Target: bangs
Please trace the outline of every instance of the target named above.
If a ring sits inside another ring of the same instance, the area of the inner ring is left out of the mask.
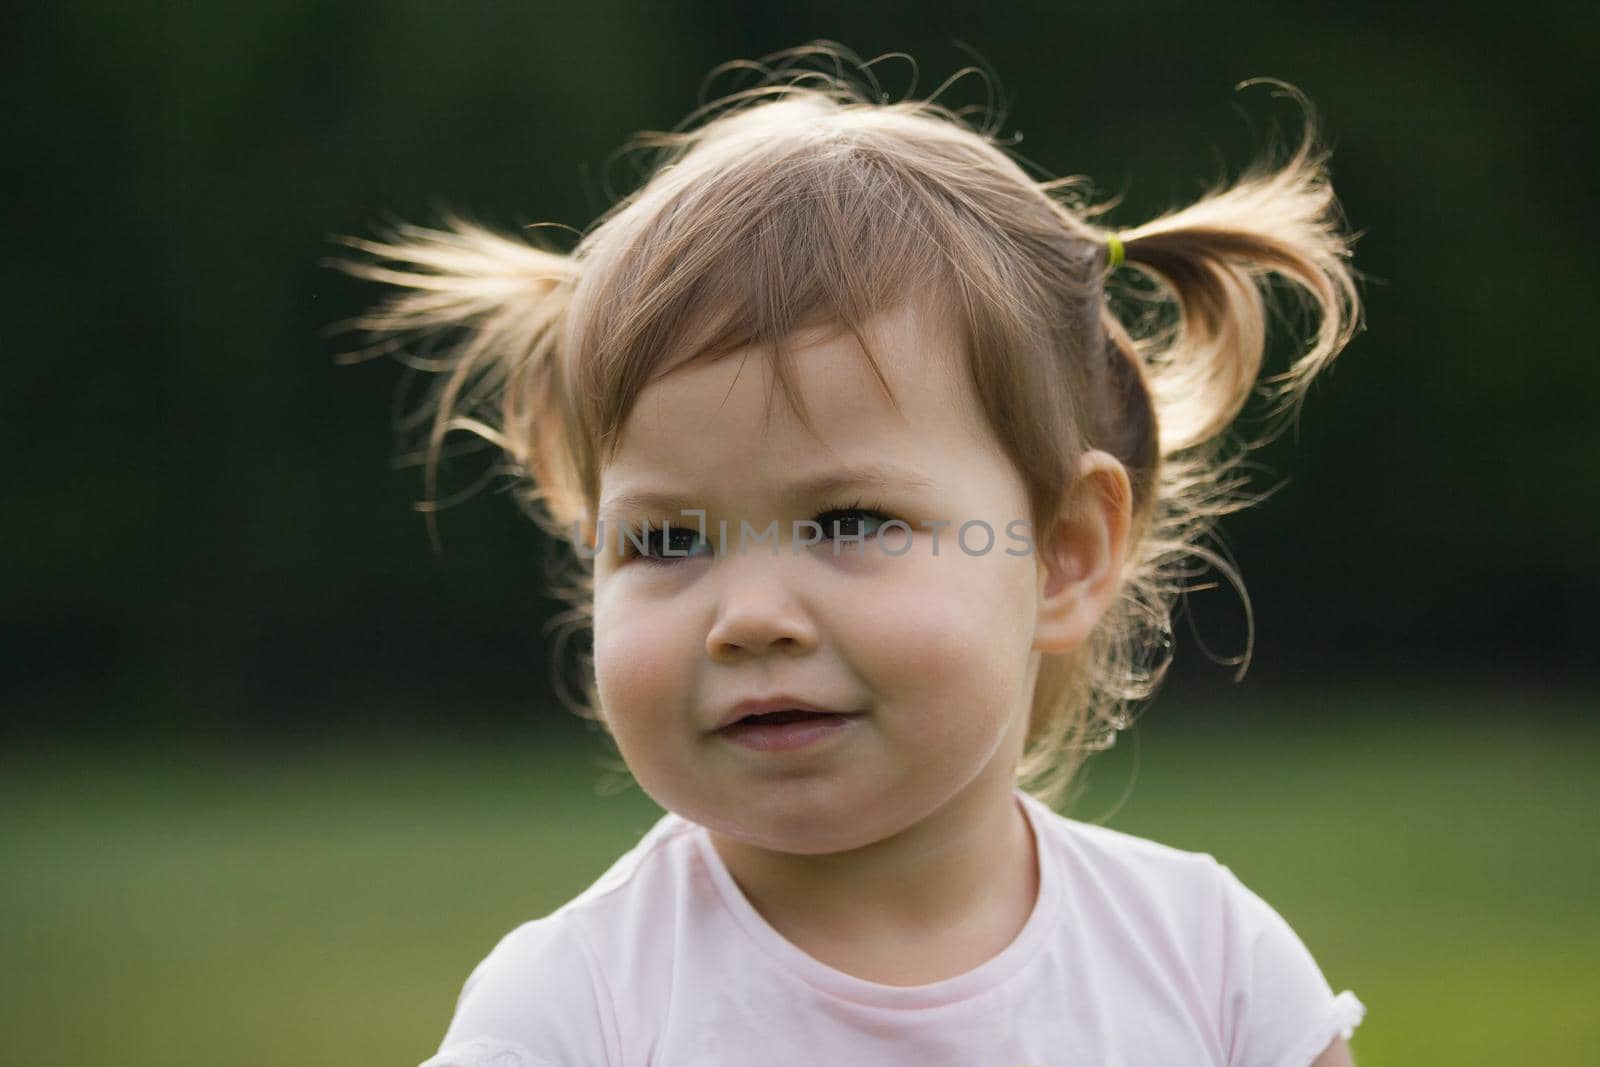
[[[754,346],[772,352],[776,381],[805,425],[812,427],[788,368],[785,341],[800,330],[851,331],[892,403],[894,399],[862,328],[873,315],[909,300],[932,299],[952,308],[968,304],[951,255],[980,263],[989,259],[958,199],[919,171],[907,146],[882,144],[898,124],[916,123],[908,142],[921,138],[924,153],[931,120],[877,110],[870,128],[850,111],[799,98],[770,104],[723,119],[728,129],[712,130],[681,160],[662,169],[639,196],[598,228],[578,251],[588,267],[574,299],[569,347],[578,396],[593,398],[587,416],[594,439],[609,457],[636,397],[649,381],[687,363]]]
[[[942,228],[939,220],[930,216],[872,160],[853,155],[826,169],[810,159],[778,179],[769,203],[745,207],[741,215],[726,219],[705,247],[705,258],[681,273],[682,290],[660,306],[660,318],[675,328],[659,336],[658,350],[640,353],[660,374],[698,358],[713,358],[749,346],[778,349],[796,331],[834,327],[857,330],[873,315],[923,293],[951,288],[951,275],[934,234]],[[637,254],[647,256],[656,250],[642,247]]]

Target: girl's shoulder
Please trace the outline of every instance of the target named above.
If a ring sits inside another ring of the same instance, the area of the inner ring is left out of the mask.
[[[1078,821],[1030,800],[1038,817],[1042,857],[1054,866],[1057,881],[1064,887],[1065,905],[1088,928],[1153,947],[1159,944],[1221,980],[1225,968],[1239,964],[1239,956],[1264,939],[1293,954],[1301,943],[1284,918],[1211,852],[1190,850],[1098,824]]]
[[[585,889],[545,918],[566,922],[589,931],[616,928],[620,914],[643,907],[655,910],[676,892],[682,892],[695,881],[694,869],[701,859],[695,836],[705,831],[672,812],[666,812]]]
[[[573,925],[554,914],[525,922],[504,935],[473,969],[459,992],[454,1013],[438,1052],[421,1067],[541,1067],[561,1063],[611,1063],[615,1023],[606,991]]]
[[[1088,873],[1126,886],[1137,882],[1150,891],[1160,892],[1169,890],[1188,895],[1206,884],[1220,890],[1223,865],[1209,852],[1190,850],[1095,823],[1085,822],[1063,815],[1023,792],[1019,794],[1033,818],[1039,841],[1049,858],[1073,868],[1080,877]]]
[[[668,813],[659,820],[584,891],[546,915],[525,921],[503,935],[471,971],[458,994],[456,1009],[438,1053],[423,1067],[541,1067],[548,1063],[617,1063],[619,1041],[614,984],[618,971],[608,956],[609,942],[634,935],[628,928],[647,922],[640,907],[674,878],[673,866],[682,864],[691,825]],[[655,902],[670,907],[668,899]]]
[[[1161,976],[1184,973],[1183,988],[1207,990],[1207,1001],[1221,1007],[1214,1025],[1231,1063],[1307,1063],[1337,1034],[1348,1039],[1365,1014],[1364,1004],[1349,989],[1335,994],[1308,946],[1282,914],[1210,852],[1188,850],[1100,825],[1073,820],[1031,800],[1045,853],[1057,866],[1055,873],[1063,887],[1064,930],[1071,931],[1074,951],[1085,950],[1080,938],[1088,938],[1091,957],[1118,962],[1161,960]]]

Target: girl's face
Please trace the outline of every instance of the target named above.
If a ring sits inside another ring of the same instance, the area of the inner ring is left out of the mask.
[[[1025,730],[1038,657],[1033,648],[1039,569],[1023,483],[984,422],[948,322],[912,304],[874,319],[869,338],[904,416],[884,396],[852,334],[791,350],[792,366],[821,440],[810,435],[777,389],[767,418],[771,363],[755,350],[675,370],[646,387],[626,422],[615,459],[602,473],[604,542],[595,563],[595,665],[601,708],[621,754],[644,791],[668,811],[748,844],[791,853],[833,853],[885,839],[948,805],[1009,796]],[[858,716],[816,743],[777,751],[751,749],[716,728],[737,703],[779,695]],[[622,528],[639,533],[650,522],[647,558],[634,555]],[[623,498],[658,493],[677,502],[640,506]],[[807,519],[824,527],[823,540],[807,546]],[[835,476],[842,483],[824,491],[806,485]],[[860,542],[833,541],[835,523]],[[776,520],[776,540],[755,541]]]

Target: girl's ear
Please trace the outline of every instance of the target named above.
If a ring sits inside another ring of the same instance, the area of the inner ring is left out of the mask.
[[[1105,451],[1090,450],[1080,460],[1077,480],[1054,523],[1038,539],[1038,610],[1033,650],[1056,654],[1071,652],[1085,641],[1119,592],[1132,521],[1132,488],[1124,465]]]

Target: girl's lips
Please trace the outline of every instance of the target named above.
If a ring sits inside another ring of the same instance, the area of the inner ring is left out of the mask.
[[[736,722],[716,732],[739,745],[758,751],[785,751],[809,746],[849,730],[854,724],[860,713],[848,714],[834,714],[785,723]]]
[[[802,711],[816,713],[854,714],[854,712],[837,712],[835,707],[814,703],[791,694],[776,694],[768,697],[743,700],[729,709],[721,716],[713,730],[721,730],[747,717],[786,711]]]

